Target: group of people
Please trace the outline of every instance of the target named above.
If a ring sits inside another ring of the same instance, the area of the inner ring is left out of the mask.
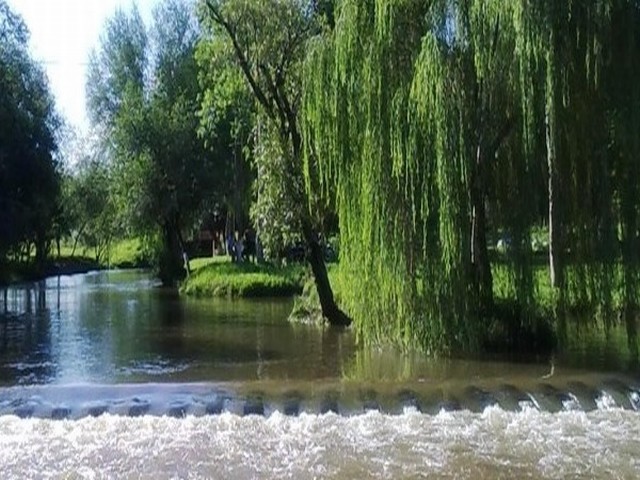
[[[227,253],[231,258],[232,262],[239,262],[248,261],[252,262],[261,260],[262,256],[259,240],[253,230],[247,229],[241,237],[236,230],[235,235],[229,233],[226,240],[226,247]]]

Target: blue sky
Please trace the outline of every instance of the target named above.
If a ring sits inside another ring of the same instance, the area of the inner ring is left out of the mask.
[[[85,104],[85,87],[86,65],[90,51],[97,46],[104,23],[113,14],[117,7],[128,9],[133,4],[133,0],[8,0],[11,9],[23,17],[31,33],[30,47],[35,59],[43,62],[49,78],[52,90],[56,98],[58,109],[72,125],[83,131],[87,131],[88,125]],[[151,16],[151,10],[158,0],[135,0],[147,24]]]

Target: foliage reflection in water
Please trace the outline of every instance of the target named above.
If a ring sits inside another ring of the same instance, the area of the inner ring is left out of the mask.
[[[161,289],[142,272],[102,272],[81,276],[56,278],[35,284],[9,288],[2,293],[0,317],[0,368],[4,384],[92,382],[183,381],[335,377],[340,375],[343,360],[351,354],[353,346],[350,335],[338,335],[309,326],[288,324],[286,319],[291,307],[290,301],[181,300],[175,292]]]

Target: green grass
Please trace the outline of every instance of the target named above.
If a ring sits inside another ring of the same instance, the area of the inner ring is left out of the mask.
[[[306,270],[303,265],[292,265],[280,268],[265,264],[258,265],[251,263],[244,263],[236,264],[231,262],[228,257],[215,257],[213,258],[197,258],[190,261],[192,273],[182,284],[180,290],[183,294],[202,297],[276,297],[291,296],[302,291],[304,277]]]
[[[108,258],[108,262],[110,266],[125,267],[139,267],[148,266],[149,262],[144,247],[142,240],[138,238],[131,239],[126,239],[115,242],[111,245]]]
[[[145,251],[144,245],[142,239],[137,238],[126,239],[118,240],[111,243],[108,254],[101,262],[102,268],[130,268],[147,267],[150,265],[149,256]],[[51,253],[53,261],[64,261],[71,258],[95,258],[95,253],[93,249],[79,243],[74,251],[72,242],[66,242],[61,245],[59,258],[55,245]]]
[[[25,281],[31,281],[54,275],[67,275],[86,272],[92,270],[118,267],[119,268],[135,268],[148,267],[150,264],[141,239],[136,238],[116,241],[111,244],[108,258],[96,263],[94,250],[79,244],[74,251],[72,242],[61,243],[60,256],[54,244],[49,258],[44,265],[40,266],[35,265],[35,256],[32,252],[30,261],[26,262],[9,261],[0,259],[0,286]]]
[[[202,257],[194,258],[189,260],[191,270],[194,272],[200,269],[209,265],[215,264],[219,264],[230,263],[229,257],[225,255],[225,256],[206,257]]]

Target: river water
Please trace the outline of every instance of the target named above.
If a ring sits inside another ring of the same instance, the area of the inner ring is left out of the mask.
[[[5,478],[464,478],[640,478],[640,378],[634,353],[615,329],[606,336],[583,330],[571,335],[579,339],[551,357],[526,357],[434,360],[415,354],[356,349],[352,334],[306,325],[291,325],[285,320],[292,304],[288,301],[187,300],[159,288],[145,273],[127,271],[61,277],[0,290],[0,477]]]

